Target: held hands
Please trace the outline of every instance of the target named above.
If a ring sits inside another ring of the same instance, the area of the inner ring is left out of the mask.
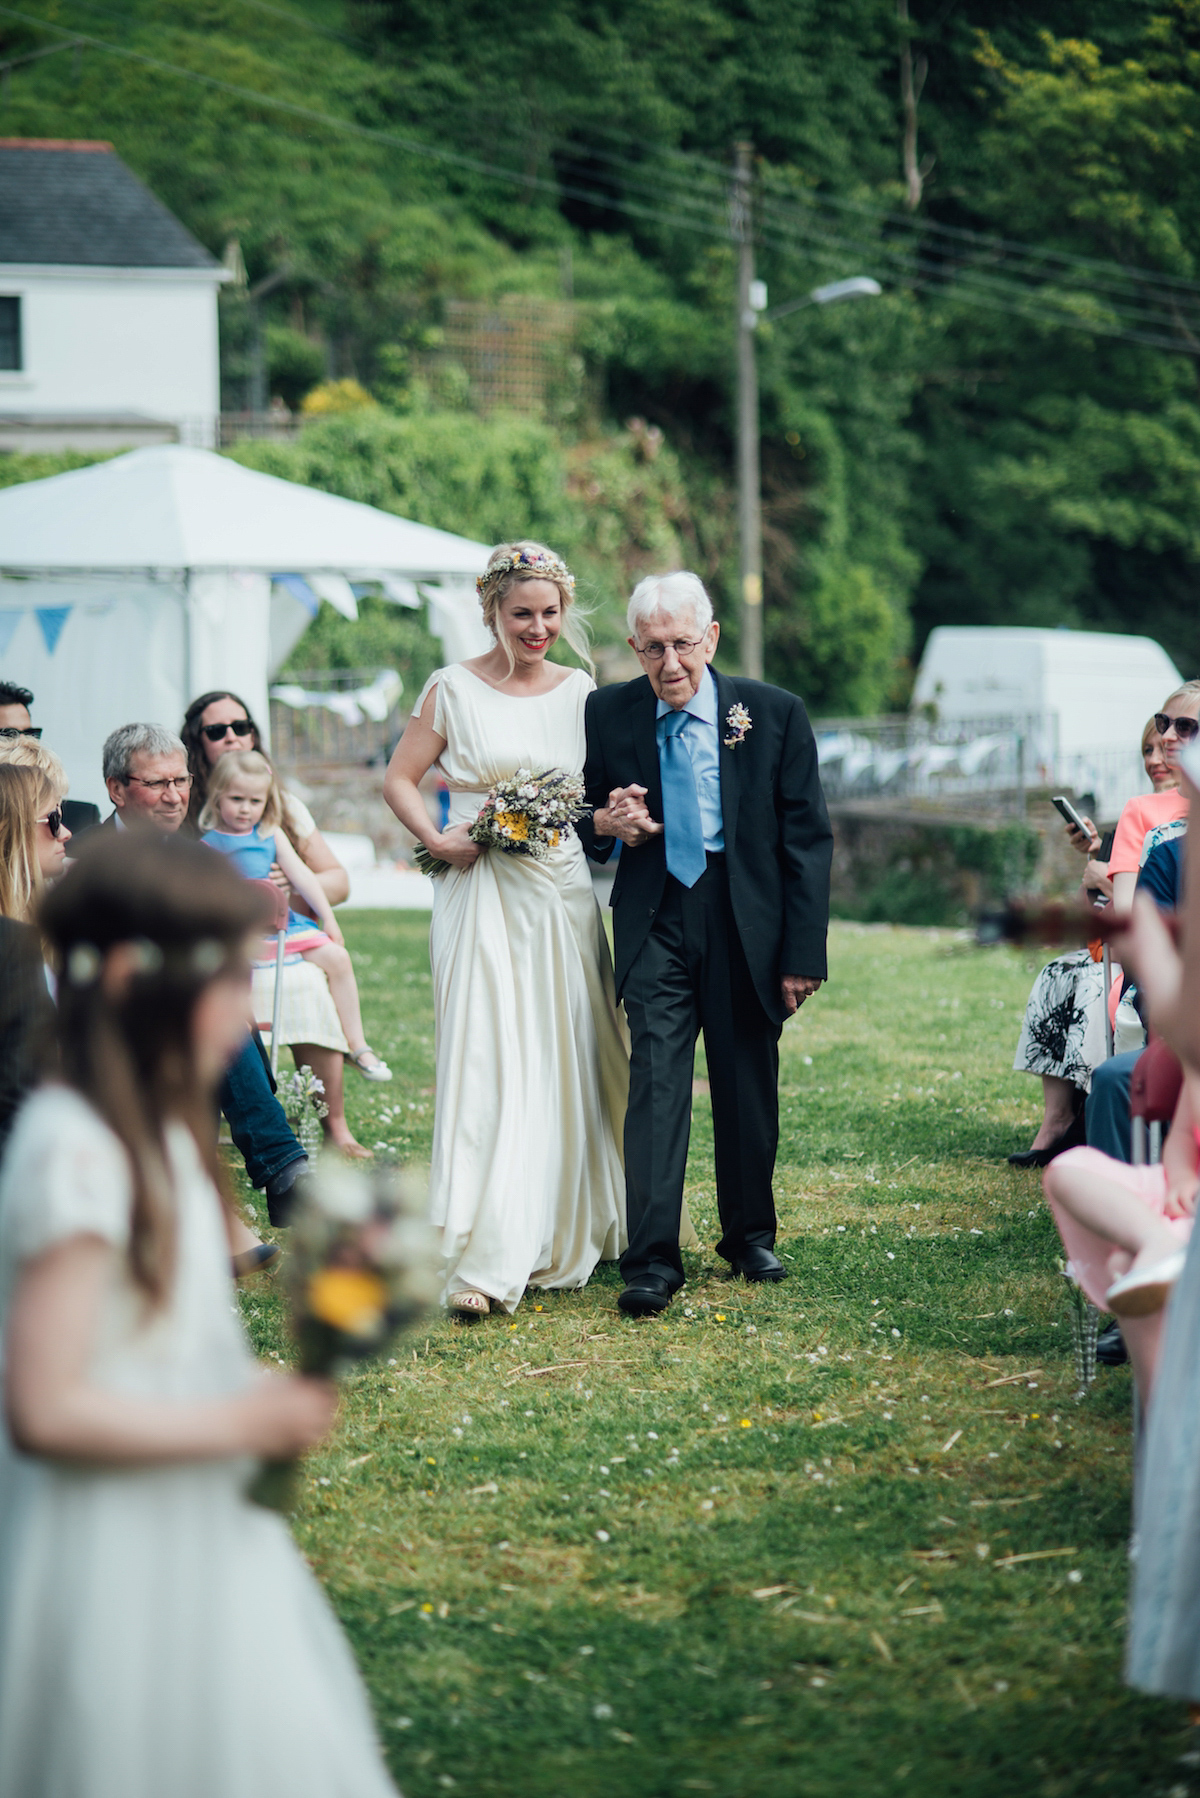
[[[807,998],[813,996],[823,983],[821,979],[800,976],[784,975],[781,979],[781,990],[784,1003],[790,1015],[794,1015]]]
[[[267,878],[282,891],[290,894],[291,890],[290,883],[278,862],[272,862]]]
[[[460,869],[469,869],[484,851],[468,835],[469,825],[463,822],[440,834],[428,847],[434,857]]]
[[[268,1460],[289,1460],[306,1453],[328,1434],[337,1415],[338,1391],[332,1382],[307,1376],[266,1374],[243,1396],[244,1451]]]
[[[652,819],[645,805],[646,788],[635,784],[611,790],[607,807],[595,809],[593,823],[597,837],[615,836],[630,848],[639,846],[652,836],[662,834],[663,824]]]

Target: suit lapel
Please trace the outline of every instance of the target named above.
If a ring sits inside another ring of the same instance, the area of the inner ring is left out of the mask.
[[[731,707],[738,703],[738,693],[731,679],[714,669],[717,689],[717,727],[719,750],[720,787],[725,849],[727,854],[732,854],[736,839],[736,831],[740,793],[740,768],[735,750],[726,746],[724,740],[727,733],[726,717]]]
[[[648,679],[642,677],[631,684],[630,723],[640,782],[647,790],[647,807],[654,818],[662,820],[662,795],[656,731],[656,700]]]

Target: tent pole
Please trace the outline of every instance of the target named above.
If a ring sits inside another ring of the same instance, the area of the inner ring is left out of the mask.
[[[194,696],[193,681],[194,648],[193,643],[193,599],[191,585],[192,569],[184,568],[183,573],[183,615],[184,631],[183,654],[183,708],[184,712]]]

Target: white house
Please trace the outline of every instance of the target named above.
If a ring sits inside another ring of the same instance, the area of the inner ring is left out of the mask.
[[[229,274],[134,175],[106,142],[0,139],[0,450],[124,448],[173,441],[209,446],[215,439],[219,397],[217,289]]]

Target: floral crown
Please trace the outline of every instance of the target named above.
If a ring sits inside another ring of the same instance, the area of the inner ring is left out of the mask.
[[[572,594],[575,586],[574,577],[563,561],[549,551],[517,548],[498,562],[491,565],[476,581],[477,594],[482,598],[485,588],[507,573],[516,571],[562,583]]]

